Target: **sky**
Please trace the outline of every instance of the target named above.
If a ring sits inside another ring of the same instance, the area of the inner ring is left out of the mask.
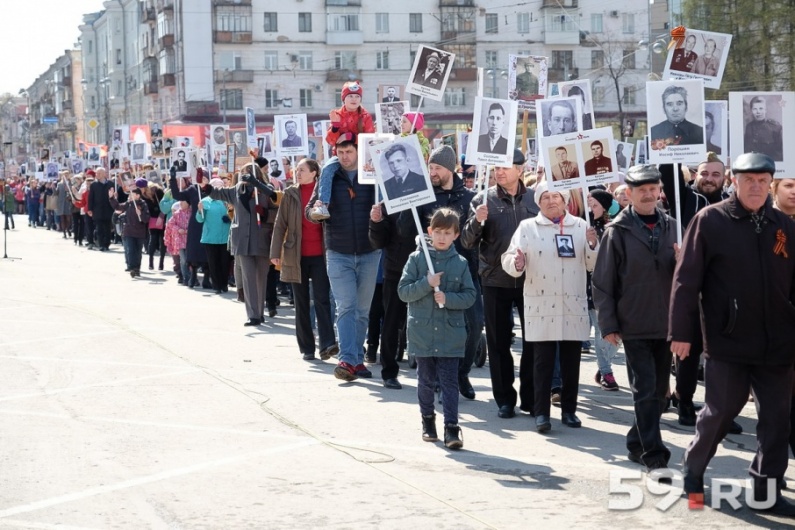
[[[0,94],[8,92],[16,96],[21,88],[27,88],[42,74],[68,49],[73,49],[80,33],[78,28],[82,23],[84,14],[103,10],[103,0],[2,0],[3,15],[0,19],[0,49],[5,50],[0,57],[0,64],[5,75],[0,78]]]

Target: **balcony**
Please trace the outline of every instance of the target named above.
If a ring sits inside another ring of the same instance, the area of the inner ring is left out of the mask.
[[[216,6],[251,6],[252,4],[251,0],[214,0],[213,4]]]
[[[158,12],[166,10],[170,10],[173,11],[174,5],[174,0],[157,0],[157,2],[156,7]]]
[[[62,110],[65,111],[69,111],[73,110],[73,104],[72,100],[64,100],[62,103]]]
[[[158,93],[158,82],[155,80],[143,83],[144,95],[153,95]]]
[[[541,8],[578,8],[578,0],[543,0]]]
[[[157,15],[154,7],[146,7],[142,3],[141,12],[141,22],[143,23],[152,22],[156,22]]]
[[[560,82],[578,79],[579,77],[579,68],[570,67],[568,68],[549,68],[547,73],[549,82]]]
[[[72,88],[72,77],[70,76],[64,76],[61,82],[61,86],[65,87]]]
[[[333,31],[329,30],[326,34],[326,45],[362,45],[364,41],[363,38],[363,32],[355,30],[349,31]]]
[[[361,6],[362,4],[361,0],[326,0],[325,4],[326,7],[333,6]]]
[[[440,0],[439,7],[475,7],[474,0]]]
[[[343,82],[351,80],[362,79],[362,71],[353,69],[328,69],[326,77],[326,81],[331,82]]]
[[[234,32],[228,31],[214,31],[213,36],[215,43],[252,43],[252,32],[242,32],[238,31]]]
[[[170,33],[162,36],[158,39],[158,43],[160,48],[168,48],[173,47],[174,43],[174,34]]]
[[[165,87],[168,86],[174,86],[176,85],[175,74],[171,73],[166,73],[168,74],[162,74],[160,77],[160,84]]]
[[[235,82],[246,83],[253,82],[254,78],[254,70],[241,70],[215,70],[215,82],[224,82],[231,83]]]

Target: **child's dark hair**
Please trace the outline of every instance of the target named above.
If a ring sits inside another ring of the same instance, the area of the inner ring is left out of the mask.
[[[459,215],[454,209],[443,207],[434,211],[430,221],[430,227],[432,230],[437,229],[453,229],[456,234],[458,234],[460,230],[460,220]]]

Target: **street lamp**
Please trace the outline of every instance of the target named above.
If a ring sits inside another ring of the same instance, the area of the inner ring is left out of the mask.
[[[492,81],[492,89],[491,98],[497,98],[497,78],[508,79],[508,71],[504,69],[496,69],[492,68],[486,70],[486,73]]]

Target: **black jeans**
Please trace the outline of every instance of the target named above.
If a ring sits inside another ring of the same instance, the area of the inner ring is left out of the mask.
[[[335,343],[335,338],[330,301],[330,286],[324,256],[306,256],[301,258],[301,283],[291,283],[295,306],[296,334],[299,350],[302,354],[313,354],[315,350],[315,339],[311,321],[310,306],[310,279],[311,281],[311,290],[318,333],[320,350],[327,348]]]
[[[397,360],[397,353],[399,348],[400,330],[405,327],[407,315],[407,304],[398,298],[397,287],[400,280],[390,280],[384,279],[382,288],[383,292],[384,314],[381,345],[381,364],[382,368],[381,375],[383,380],[397,377],[399,373],[399,366]]]
[[[660,428],[660,419],[667,402],[666,395],[669,387],[670,369],[672,357],[669,343],[664,339],[624,340],[629,385],[633,394],[635,421],[626,437],[626,445],[629,452],[638,456],[645,465],[662,461],[667,464],[670,457],[670,451],[663,443]]]
[[[382,283],[376,283],[368,317],[368,322],[367,345],[369,350],[371,346],[377,349],[380,343],[381,332],[382,328],[382,321],[384,314],[383,292]]]
[[[267,283],[265,299],[265,304],[269,310],[274,310],[276,307],[278,297],[277,292],[277,285],[280,279],[280,273],[272,263],[269,267],[267,277]]]
[[[15,225],[13,215],[14,211],[6,211],[4,212],[5,220],[5,230],[11,229],[15,229]]]
[[[518,310],[521,324],[522,338],[522,354],[520,362],[520,388],[519,395],[521,408],[528,411],[532,410],[534,401],[533,380],[533,349],[531,344],[524,341],[524,330],[523,307],[524,301],[522,288],[506,288],[483,286],[483,302],[490,373],[494,397],[497,407],[507,406],[514,407],[517,402],[517,393],[513,386],[514,380],[514,365],[511,349],[511,342],[514,323],[513,312],[514,304]]]
[[[474,304],[465,310],[465,319],[467,332],[467,336],[464,355],[459,364],[459,376],[468,375],[472,366],[482,334],[483,326],[483,299],[480,286],[479,277],[473,277],[473,283],[476,290],[476,296]]]
[[[82,243],[84,236],[84,228],[81,215],[78,210],[78,212],[72,212],[72,223],[73,237],[75,242]]]
[[[97,232],[98,247],[108,249],[111,241],[111,220],[94,220]]]
[[[159,249],[160,253],[159,267],[161,270],[164,266],[164,260],[166,253],[166,248],[164,242],[164,229],[149,229],[149,235],[147,251],[149,258],[149,267],[153,269],[153,260],[155,254]],[[226,286],[226,283],[222,284]]]
[[[536,416],[543,415],[550,416],[552,375],[555,367],[556,352],[559,352],[560,373],[562,382],[561,391],[561,411],[565,413],[576,413],[577,403],[582,341],[541,341],[531,343],[533,348],[534,365],[533,369],[535,393],[533,410]]]
[[[214,290],[224,292],[228,292],[228,276],[230,255],[227,249],[227,244],[204,244],[205,249],[208,261],[208,267]],[[152,259],[150,254],[150,264]]]
[[[95,241],[95,237],[94,233],[95,229],[95,223],[92,217],[84,214],[83,218],[85,231],[86,240],[89,245],[94,245]]]

